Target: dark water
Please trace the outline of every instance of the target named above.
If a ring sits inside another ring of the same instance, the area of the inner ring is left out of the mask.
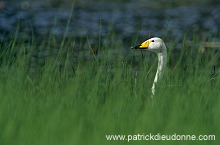
[[[138,34],[142,38],[147,38],[150,36],[160,36],[168,34],[169,36],[176,37],[180,36],[186,32],[198,31],[201,34],[208,37],[212,35],[218,35],[220,28],[220,5],[212,6],[200,6],[196,5],[186,6],[181,6],[173,8],[168,8],[164,9],[160,8],[153,8],[133,3],[114,4],[112,3],[96,3],[85,7],[76,5],[74,7],[68,30],[67,36],[74,37],[98,37],[99,35],[106,36],[112,31],[116,32],[118,38],[122,39],[133,36]],[[26,39],[29,39],[33,31],[36,36],[46,35],[49,32],[61,38],[65,31],[69,17],[70,18],[71,7],[54,8],[44,7],[39,3],[11,3],[7,2],[0,10],[0,40],[3,41],[9,38],[11,34],[17,30],[18,23]]]
[[[55,8],[45,7],[40,4],[42,3],[11,3],[7,2],[3,6],[0,2],[0,42],[6,42],[12,38],[19,26],[19,31],[18,36],[21,36],[28,40],[31,40],[33,34],[38,38],[44,38],[49,33],[54,35],[58,38],[62,38],[66,30],[67,24],[69,28],[66,34],[66,37],[93,38],[97,41],[100,35],[103,38],[107,37],[112,34],[112,32],[116,33],[117,40],[122,41],[124,45],[127,40],[131,44],[131,39],[138,35],[139,39],[144,40],[153,36],[158,36],[160,37],[164,35],[170,39],[182,38],[182,35],[186,32],[190,34],[195,31],[205,37],[217,38],[217,42],[219,40],[220,20],[220,5],[212,6],[200,6],[196,5],[186,6],[181,6],[173,8],[168,8],[164,9],[158,8],[153,8],[133,3],[114,4],[112,3],[98,3],[85,6],[75,5],[72,12],[70,6]],[[35,72],[45,64],[45,58],[49,56],[50,52],[47,50],[35,48],[34,52],[30,59],[30,72]],[[74,46],[74,52],[70,62],[74,63],[73,68],[77,62],[79,54],[83,54],[84,60],[94,59],[94,56],[90,53],[89,49],[83,50],[84,49],[76,50],[78,47]],[[124,56],[127,60],[131,59],[131,53],[129,53],[129,46],[128,49],[123,49]],[[116,56],[118,52],[111,50],[112,56]],[[54,64],[56,65],[61,65],[65,63],[59,61]],[[139,56],[134,58],[141,58],[141,53],[137,52]],[[59,48],[56,48],[54,53],[57,54]],[[139,61],[134,59],[134,61],[137,65]],[[96,59],[100,59],[98,55]]]

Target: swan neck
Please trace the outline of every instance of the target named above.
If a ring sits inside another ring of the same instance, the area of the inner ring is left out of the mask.
[[[161,52],[157,54],[158,56],[158,64],[157,73],[156,74],[158,79],[160,79],[162,76],[165,68],[167,55],[166,51],[162,51],[164,52]]]

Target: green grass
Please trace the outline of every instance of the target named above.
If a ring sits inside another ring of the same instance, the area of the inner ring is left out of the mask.
[[[186,43],[186,38],[183,38],[181,51],[175,54],[171,53],[176,45],[175,41],[166,40],[168,49],[169,62],[163,78],[156,87],[156,94],[153,100],[150,98],[151,92],[151,86],[155,73],[157,61],[147,62],[148,58],[156,59],[156,55],[139,51],[129,51],[127,55],[121,50],[126,47],[117,40],[113,38],[111,45],[107,44],[99,50],[99,54],[104,57],[100,60],[97,56],[91,56],[91,60],[83,61],[83,57],[78,56],[78,63],[71,63],[71,56],[75,53],[77,48],[71,44],[74,39],[64,39],[61,43],[51,36],[39,44],[34,38],[29,43],[16,38],[12,39],[10,42],[1,44],[1,51],[0,83],[0,145],[95,145],[130,144],[197,145],[216,145],[220,143],[218,139],[220,134],[220,112],[220,94],[219,90],[220,82],[219,75],[214,75],[211,71],[217,60],[220,54],[210,50],[205,53],[201,53],[196,49]],[[126,141],[106,141],[106,135],[112,134],[119,135],[151,134],[174,134],[207,135],[212,134],[216,135],[216,141],[132,141],[129,143]],[[50,51],[61,46],[62,47],[57,55],[52,55],[46,58],[45,64],[33,73],[30,73],[30,58],[38,47],[39,51],[44,48]],[[26,46],[32,47],[31,51],[26,51]],[[81,45],[87,41],[76,47],[81,49],[86,46]],[[198,39],[192,40],[196,44]],[[62,62],[62,65],[53,65]],[[112,52],[117,50],[117,54]],[[138,70],[137,75],[134,70]],[[220,70],[216,69],[216,73]],[[143,53],[144,57],[140,54]]]

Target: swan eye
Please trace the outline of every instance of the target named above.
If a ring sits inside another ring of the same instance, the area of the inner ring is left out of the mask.
[[[150,41],[153,42],[154,42],[154,40]]]

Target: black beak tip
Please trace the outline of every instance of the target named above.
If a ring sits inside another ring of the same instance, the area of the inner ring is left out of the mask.
[[[139,45],[131,47],[131,49],[139,49],[141,45]]]

